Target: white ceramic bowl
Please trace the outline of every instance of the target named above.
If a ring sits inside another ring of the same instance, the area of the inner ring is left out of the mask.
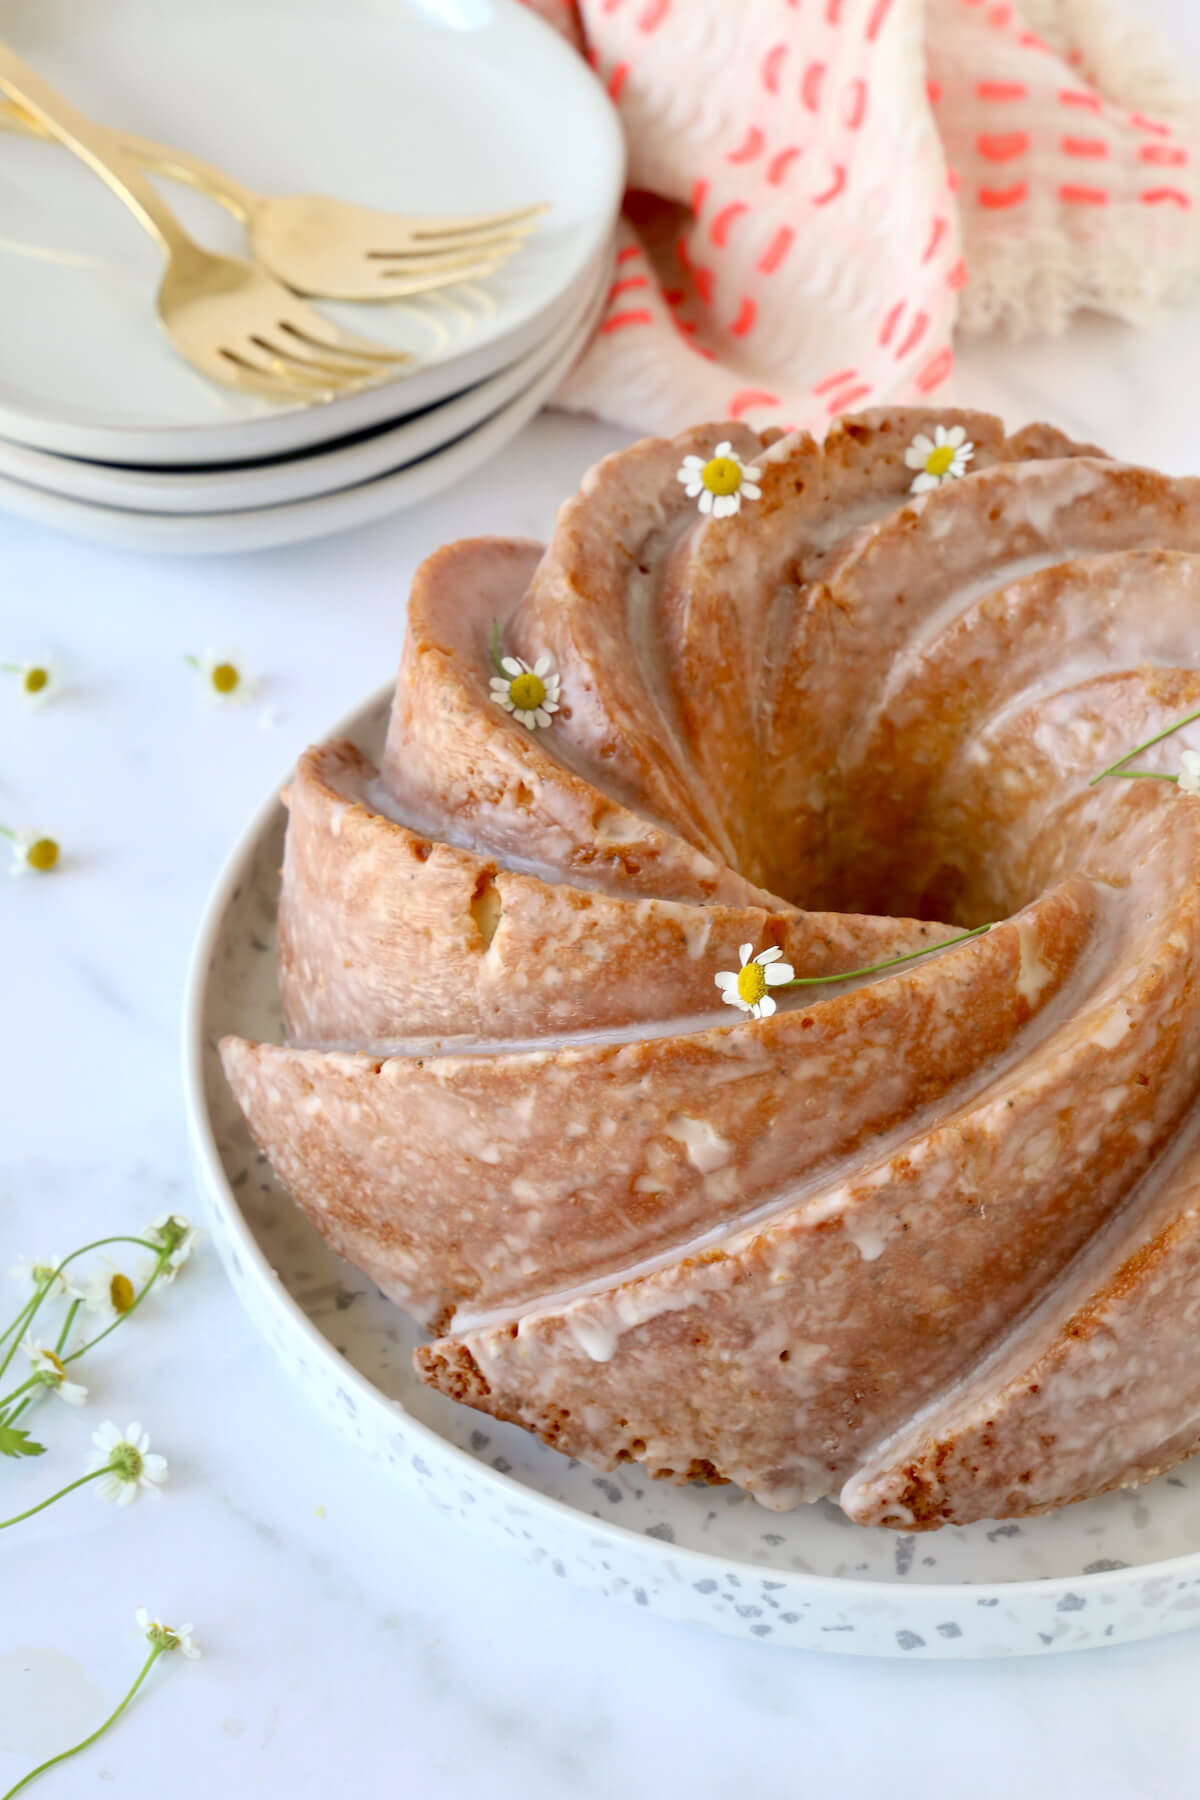
[[[649,1481],[635,1465],[601,1475],[556,1454],[525,1433],[453,1404],[417,1381],[409,1359],[419,1334],[366,1280],[332,1254],[287,1197],[254,1147],[223,1077],[215,1045],[226,1032],[271,1040],[281,1034],[272,947],[285,813],[273,794],[235,847],[208,906],[190,971],[184,1029],[185,1084],[192,1137],[217,1245],[242,1303],[284,1367],[354,1448],[393,1471],[398,1482],[561,1576],[648,1609],[777,1645],[853,1654],[945,1659],[995,1657],[1095,1647],[1179,1630],[1200,1622],[1200,1463],[1188,1463],[1142,1490],[1112,1495],[1038,1519],[906,1535],[853,1526],[829,1503],[774,1515],[731,1488],[675,1488]],[[391,695],[385,691],[334,730],[377,755]]]

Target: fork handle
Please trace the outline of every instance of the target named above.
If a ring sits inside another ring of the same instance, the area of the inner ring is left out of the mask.
[[[221,204],[245,225],[249,222],[259,203],[259,196],[229,173],[187,151],[121,130],[106,128],[115,140],[119,151],[145,168],[199,190]],[[53,135],[37,118],[15,105],[0,105],[0,128],[44,138]]]
[[[7,95],[41,127],[89,166],[128,207],[169,255],[194,250],[193,241],[134,160],[123,153],[116,138],[108,130],[89,120],[4,44],[0,42],[0,91]]]

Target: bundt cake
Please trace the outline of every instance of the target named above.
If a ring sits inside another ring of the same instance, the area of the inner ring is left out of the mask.
[[[434,1334],[415,1356],[425,1382],[602,1469],[632,1459],[666,1481],[732,1481],[777,1510],[831,1495],[854,1521],[911,1529],[1032,1513],[1148,1478],[1200,1446],[1200,1155],[1194,1105],[1200,1083],[1200,814],[1194,736],[1170,729],[1200,705],[1200,483],[1123,465],[1040,424],[1010,436],[987,414],[887,409],[844,419],[822,443],[724,425],[639,444],[602,462],[560,512],[550,546],[491,538],[444,547],[417,574],[382,766],[343,741],[308,751],[291,782],[277,945],[286,1045],[224,1041],[224,1066],[256,1140],[321,1234]]]

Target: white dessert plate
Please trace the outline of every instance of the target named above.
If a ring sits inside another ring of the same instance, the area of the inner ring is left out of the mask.
[[[44,452],[0,439],[0,475],[48,493],[105,507],[151,513],[223,513],[279,505],[337,491],[398,469],[455,441],[512,402],[579,340],[581,328],[606,292],[611,278],[611,253],[606,249],[587,294],[539,345],[492,377],[427,410],[343,442],[260,463],[186,470],[125,468]]]
[[[607,283],[602,284],[588,314],[550,364],[518,395],[473,430],[419,460],[360,483],[287,504],[224,512],[163,514],[105,507],[49,493],[0,476],[0,509],[110,547],[170,554],[229,554],[271,548],[337,533],[391,514],[426,499],[470,473],[507,444],[552,396],[589,340],[604,303]]]
[[[185,1080],[192,1137],[219,1249],[240,1300],[288,1372],[352,1443],[434,1504],[561,1576],[665,1614],[778,1646],[914,1658],[984,1658],[1096,1647],[1179,1630],[1200,1622],[1200,1461],[1192,1461],[1143,1489],[1115,1494],[1040,1518],[907,1535],[853,1526],[829,1503],[775,1515],[732,1488],[677,1488],[648,1480],[636,1465],[601,1475],[560,1456],[521,1431],[454,1404],[417,1381],[409,1356],[421,1334],[362,1277],[332,1253],[287,1197],[253,1144],[221,1072],[215,1045],[226,1032],[275,1041],[282,1036],[272,953],[285,812],[273,794],[232,853],[203,921],[190,972],[184,1027]],[[377,757],[386,727],[388,690],[334,729]],[[403,1588],[403,1557],[378,1577]]]
[[[589,288],[596,257],[610,237],[623,186],[623,144],[613,108],[582,58],[516,0],[343,0],[335,8],[320,0],[139,0],[11,0],[4,10],[4,38],[86,110],[103,121],[192,150],[267,192],[318,191],[392,211],[458,215],[545,201],[550,208],[526,247],[486,283],[400,303],[327,306],[328,316],[417,358],[412,371],[377,388],[316,407],[276,407],[207,382],[175,354],[153,315],[162,257],[131,215],[76,159],[55,146],[0,132],[0,436],[42,449],[115,463],[202,464],[289,454],[428,406],[495,373],[542,341]],[[215,249],[243,251],[242,231],[213,201],[170,184],[164,188],[186,224]]]

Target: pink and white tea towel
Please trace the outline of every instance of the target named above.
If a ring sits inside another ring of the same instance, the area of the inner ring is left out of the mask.
[[[1200,108],[1145,22],[1108,0],[782,0],[527,0],[585,53],[619,109],[627,135],[630,182],[606,318],[556,403],[649,431],[672,431],[705,416],[821,432],[843,410],[939,395],[952,370],[954,327],[1057,328],[1084,305],[1136,320],[1190,285],[1200,265]]]

